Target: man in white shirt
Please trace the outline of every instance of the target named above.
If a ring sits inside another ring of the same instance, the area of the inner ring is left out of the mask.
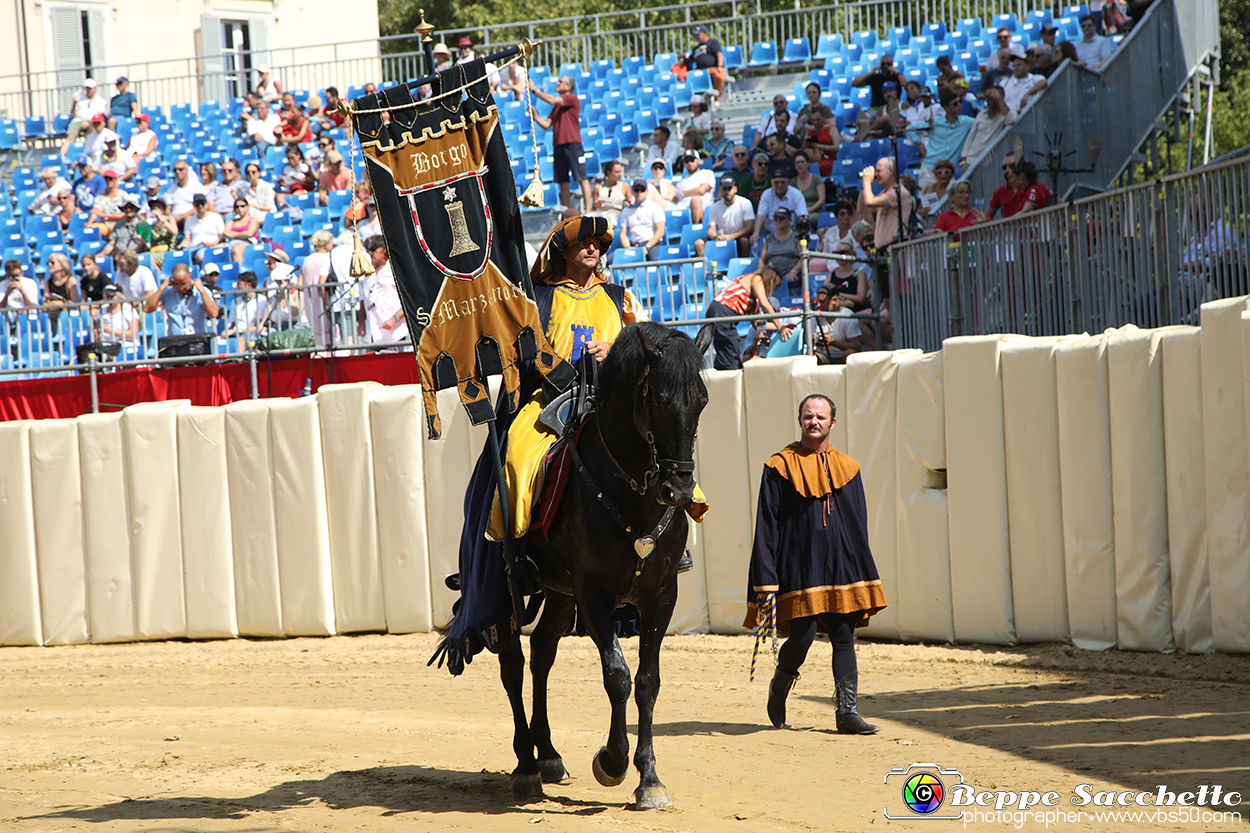
[[[788,112],[788,100],[783,94],[776,94],[773,103],[774,109],[762,114],[752,148],[765,149],[765,139],[777,131],[777,118],[780,114]]]
[[[148,267],[140,264],[137,254],[132,250],[124,250],[114,255],[118,270],[114,277],[113,282],[122,290],[124,297],[128,300],[145,300],[147,296],[156,291],[158,285],[152,272]]]
[[[1034,93],[1042,92],[1049,84],[1044,77],[1030,73],[1027,59],[1023,50],[1017,45],[1012,48],[1012,77],[1001,82],[1006,105],[1010,111],[1019,115]]]
[[[197,195],[202,195],[206,193],[204,186],[193,176],[188,162],[184,160],[176,161],[173,169],[175,181],[169,185],[164,195],[171,213],[176,221],[182,223],[194,213],[193,198]]]
[[[386,344],[408,339],[407,324],[383,237],[375,234],[363,242],[376,271],[364,279],[360,326],[360,331],[370,342]]]
[[[790,177],[786,171],[780,171],[771,177],[772,187],[761,195],[750,242],[753,249],[761,238],[771,234],[777,229],[772,217],[777,209],[783,207],[788,208],[797,223],[798,219],[808,215],[805,199],[800,191],[790,185]]]
[[[61,209],[60,203],[55,199],[60,193],[71,190],[71,184],[59,175],[56,169],[50,167],[46,167],[41,170],[40,175],[44,188],[38,192],[33,202],[27,206],[28,213],[53,214],[59,213]]]
[[[1001,130],[1015,122],[1015,114],[1006,107],[1003,90],[996,86],[983,91],[987,107],[976,116],[974,123],[965,140],[959,162],[960,169],[966,171],[969,163],[975,161],[985,150]]]
[[[1097,34],[1096,20],[1090,15],[1086,15],[1080,19],[1080,24],[1084,38],[1072,43],[1077,53],[1079,64],[1091,70],[1098,70],[1110,56],[1112,52],[1112,45],[1108,38]]]
[[[670,129],[663,125],[658,125],[652,135],[652,145],[648,148],[646,161],[649,165],[658,159],[664,162],[671,172],[681,150],[678,143],[670,141],[671,133]]]
[[[192,201],[194,213],[185,221],[184,230],[185,234],[183,248],[190,253],[194,263],[202,263],[205,249],[221,245],[224,238],[225,227],[223,218],[209,207],[206,193],[194,194]]]
[[[635,196],[635,204],[627,207],[622,211],[618,223],[618,230],[625,247],[643,247],[648,260],[658,259],[658,250],[664,241],[665,225],[665,216],[663,210],[655,202],[644,198],[648,186],[646,181],[640,178],[633,181],[632,190]]]
[[[158,138],[150,126],[150,117],[146,114],[141,114],[136,118],[134,130],[128,141],[127,149],[136,160],[144,158],[155,153],[159,144]]]
[[[224,335],[242,337],[249,341],[254,340],[258,332],[258,326],[265,316],[266,300],[256,292],[257,276],[251,271],[239,273],[236,283],[237,288],[242,291],[236,298],[234,307],[233,322]]]
[[[104,149],[101,158],[99,168],[101,174],[110,171],[114,172],[120,181],[130,181],[137,173],[137,165],[132,155],[125,149],[119,146],[119,138],[114,131],[106,129],[103,133]]]
[[[251,118],[248,119],[245,128],[246,138],[241,144],[263,150],[278,144],[275,132],[281,125],[281,119],[278,114],[269,112],[269,102],[262,100],[257,103]]]
[[[725,175],[720,178],[720,198],[714,202],[708,211],[707,238],[714,241],[735,240],[739,257],[749,256],[749,240],[754,226],[755,212],[749,199],[739,198],[734,176]],[[705,241],[697,240],[695,244],[697,255],[702,256],[705,248]]]
[[[704,221],[705,206],[715,200],[716,174],[711,170],[701,168],[701,157],[696,152],[689,152],[680,159],[685,171],[685,175],[675,182],[678,208],[690,208],[692,224],[700,224]]]
[[[17,310],[39,306],[38,284],[32,279],[24,276],[22,263],[15,259],[5,261],[5,283],[0,294],[0,306],[7,310]]]
[[[108,102],[97,94],[97,83],[93,78],[86,78],[82,91],[74,95],[70,113],[71,119],[60,151],[62,156],[66,156],[70,145],[77,139],[81,132],[91,127],[94,116],[100,115],[102,124],[108,110]]]
[[[100,166],[102,156],[105,149],[105,138],[107,134],[117,135],[105,127],[105,116],[101,114],[94,114],[83,147],[83,154],[91,160],[92,166],[98,170]]]

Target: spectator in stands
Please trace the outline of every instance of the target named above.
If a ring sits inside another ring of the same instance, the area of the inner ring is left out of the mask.
[[[116,79],[115,84],[118,92],[110,99],[110,111],[108,121],[108,128],[116,130],[117,118],[128,118],[137,119],[140,114],[140,107],[135,94],[129,91],[129,80],[125,76],[121,76]]]
[[[246,129],[248,121],[254,117],[259,100],[260,100],[253,91],[249,90],[243,94],[244,102],[238,115],[239,127],[245,137],[247,133]]]
[[[986,107],[977,115],[960,152],[960,167],[965,170],[987,149],[1002,130],[1015,123],[1015,114],[1007,108],[1003,91],[1001,87],[991,87],[983,91]]]
[[[233,206],[235,193],[241,185],[242,181],[237,175],[237,163],[232,166],[228,160],[222,166],[223,180],[217,180],[217,169],[215,164],[211,162],[203,162],[200,167],[200,178],[205,187],[205,192],[212,210],[223,217],[231,213]],[[224,181],[226,167],[231,167],[234,172],[234,178],[232,182]]]
[[[294,267],[290,265],[290,255],[283,250],[275,249],[266,252],[264,261],[267,272],[266,284],[271,283],[277,278],[285,277],[289,280],[295,273]]]
[[[328,205],[328,195],[330,191],[352,189],[354,182],[353,172],[345,167],[343,156],[339,151],[332,149],[325,154],[324,161],[324,169],[319,175],[317,187],[319,205]]]
[[[938,161],[945,160],[952,163],[961,157],[962,149],[974,123],[974,118],[961,114],[962,102],[954,93],[948,92],[943,97],[941,102],[945,117],[934,120],[928,145],[922,152],[923,159],[920,170],[920,183],[922,187],[935,183],[934,167]]]
[[[334,140],[327,135],[317,137],[304,152],[305,160],[313,171],[315,177],[319,178],[325,167],[325,154],[332,150],[337,150]]]
[[[89,157],[84,156],[79,159],[77,164],[79,175],[72,185],[77,205],[80,210],[89,210],[94,204],[97,195],[106,190],[107,185],[103,177],[96,173]]]
[[[971,205],[972,185],[965,180],[954,184],[950,191],[950,208],[938,217],[933,232],[942,231],[949,233],[955,233],[978,222],[983,222],[987,220],[985,213]],[[956,233],[954,241],[959,242],[959,237]]]
[[[57,195],[54,199],[58,208],[56,214],[61,232],[66,234],[74,217],[78,212],[75,195],[73,191],[67,191]]]
[[[773,269],[784,277],[792,294],[799,292],[799,276],[800,259],[799,239],[793,228],[794,215],[784,206],[780,206],[772,214],[774,231],[763,238],[760,253],[760,264]]]
[[[79,287],[68,258],[64,253],[53,253],[48,256],[46,271],[47,277],[45,281],[42,301],[45,307],[54,307],[48,311],[52,335],[56,336],[59,329],[59,318],[60,310],[54,308],[72,303],[76,305],[79,301]]]
[[[722,171],[731,167],[733,163],[732,153],[734,146],[733,141],[725,136],[723,121],[713,120],[710,126],[710,132],[701,152],[704,157],[710,159],[713,170]]]
[[[100,341],[120,343],[124,348],[137,346],[137,339],[142,320],[134,304],[126,303],[123,290],[115,284],[107,284],[102,290],[103,295],[102,299],[111,302],[99,307],[97,322]]]
[[[1094,70],[1100,70],[1102,66],[1111,55],[1112,47],[1109,39],[1097,33],[1097,24],[1093,15],[1089,14],[1081,17],[1080,24],[1083,36],[1081,40],[1075,42],[1074,46],[1078,56],[1078,65]]]
[[[457,61],[458,64],[464,64],[473,61],[477,56],[473,47],[474,45],[472,39],[467,36],[462,36],[458,42],[458,47],[459,57]]]
[[[106,238],[106,244],[100,251],[100,256],[105,257],[124,250],[132,250],[138,252],[146,251],[147,243],[140,235],[138,229],[138,200],[132,195],[127,194],[121,205],[123,217],[114,223]]]
[[[705,25],[697,25],[693,31],[696,43],[692,50],[683,58],[690,68],[707,70],[714,95],[718,102],[728,78],[723,49],[719,41],[711,37]]]
[[[499,93],[509,96],[515,101],[524,101],[528,78],[527,71],[521,62],[516,62],[502,68],[499,73]]]
[[[366,82],[363,87],[363,95],[365,96],[376,95],[378,91],[376,85],[372,82]]]
[[[59,175],[57,169],[50,167],[45,167],[40,172],[40,178],[44,186],[36,195],[35,199],[26,207],[27,212],[33,214],[52,214],[58,211],[60,207],[59,202],[55,200],[58,195],[71,190],[71,184]]]
[[[591,211],[593,202],[591,190],[584,163],[584,154],[579,122],[581,104],[575,92],[576,82],[571,75],[560,75],[556,85],[556,96],[536,88],[531,79],[528,84],[531,93],[543,101],[554,106],[548,118],[542,118],[531,104],[529,109],[530,119],[544,129],[552,130],[555,181],[560,185],[560,199],[562,204],[571,208],[570,180],[578,182],[582,193],[584,213]]]
[[[261,221],[267,213],[276,210],[274,187],[261,178],[261,169],[258,163],[250,162],[245,166],[246,185],[239,190],[238,194],[246,199],[249,204],[251,213]]]
[[[922,188],[919,195],[917,210],[919,216],[927,220],[932,212],[942,200],[947,197],[950,184],[954,177],[955,171],[955,166],[953,162],[947,159],[940,159],[935,162],[932,170],[935,180]]]
[[[284,114],[284,122],[280,129],[278,137],[281,143],[290,146],[312,141],[312,135],[311,124],[304,114],[304,107],[294,102],[291,109]]]
[[[790,152],[797,153],[797,149],[792,147],[779,138],[781,134],[775,133],[766,140],[768,156],[768,171],[770,178],[773,174],[790,170],[794,166]]]
[[[622,210],[618,222],[619,234],[624,246],[643,249],[648,260],[658,260],[659,250],[665,238],[665,216],[664,211],[657,202],[646,198],[648,183],[639,177],[632,182],[633,203]]]
[[[892,135],[895,125],[899,122],[901,105],[899,99],[901,88],[893,82],[886,82],[883,88],[884,105],[878,108],[867,109],[861,111],[857,120],[857,140],[862,141],[874,135]]]
[[[278,178],[275,184],[275,200],[277,207],[284,211],[287,207],[286,195],[300,194],[314,190],[316,186],[316,179],[311,167],[307,163],[299,146],[293,144],[286,147],[286,161],[282,173]]]
[[[322,113],[322,99],[317,94],[310,94],[304,103],[304,116],[309,122],[311,130],[313,134],[320,134],[322,130],[320,124],[320,120]]]
[[[1004,210],[1012,201],[1015,197],[1015,192],[1011,185],[1013,176],[1014,158],[1014,153],[1009,152],[1004,156],[1001,167],[1005,183],[994,190],[989,204],[986,210],[987,220],[993,220],[998,212]]]
[[[97,83],[93,78],[87,78],[84,82],[83,90],[73,95],[70,111],[71,119],[67,127],[67,133],[60,150],[61,157],[65,157],[70,146],[84,130],[90,129],[94,116],[98,115],[104,118],[108,105],[101,96],[97,95]]]
[[[998,49],[996,66],[992,68],[983,68],[982,75],[982,90],[999,85],[1012,76],[1012,49],[1009,45]]]
[[[1056,42],[1056,37],[1058,30],[1053,22],[1048,22],[1043,24],[1039,32],[1042,42],[1050,48],[1053,56],[1058,54],[1058,46]]]
[[[315,343],[319,348],[331,344],[332,326],[327,314],[325,283],[330,280],[331,270],[330,252],[334,245],[334,236],[328,231],[322,229],[314,232],[309,242],[312,252],[306,256],[299,272],[298,284],[301,288],[303,306],[313,333]]]
[[[236,286],[241,292],[236,296],[232,323],[224,334],[229,337],[244,337],[249,342],[254,341],[265,312],[265,300],[255,291],[259,280],[253,271],[244,271],[237,276]]]
[[[1031,73],[1048,79],[1058,67],[1058,63],[1054,59],[1054,50],[1042,42],[1031,43],[1026,51]]]
[[[857,312],[867,308],[869,293],[868,266],[862,262],[835,259],[830,261],[831,268],[825,288],[832,296],[836,298],[849,310]],[[838,243],[834,250],[834,254],[852,257],[857,256],[858,247],[853,240],[847,239]]]
[[[703,224],[705,210],[716,198],[716,177],[712,170],[701,168],[701,156],[696,152],[687,152],[681,160],[685,173],[674,185],[676,192],[676,204],[678,208],[689,208],[691,215],[691,219],[694,224]]]
[[[18,311],[37,307],[39,303],[39,290],[35,281],[25,276],[21,260],[10,259],[5,262],[5,283],[0,298],[0,309],[5,309],[11,325],[17,323]],[[10,349],[15,357],[18,353],[18,339],[10,339]]]
[[[676,189],[672,180],[668,178],[668,165],[660,159],[651,163],[651,170],[652,178],[648,184],[646,199],[656,203],[660,206],[661,210],[665,210],[673,208],[677,198]]]
[[[753,250],[760,240],[774,233],[777,228],[774,215],[779,208],[785,208],[789,211],[791,219],[807,216],[806,204],[801,193],[791,185],[790,172],[782,171],[771,176],[770,181],[771,187],[761,195],[756,211],[756,218],[751,240]]]
[[[149,199],[149,209],[147,221],[150,228],[150,238],[148,251],[152,253],[152,261],[159,268],[163,263],[164,253],[176,249],[179,231],[177,221],[169,210],[165,196]],[[140,226],[141,235],[143,230]]]
[[[1069,60],[1076,64],[1079,60],[1074,44],[1070,41],[1063,41],[1058,44],[1057,55],[1057,59],[1060,63],[1064,60]]]
[[[279,143],[275,132],[281,128],[281,118],[275,113],[270,113],[268,101],[259,100],[253,113],[246,123],[244,139],[239,142],[242,147],[255,147],[262,151]]]
[[[812,81],[805,86],[805,91],[808,101],[800,110],[795,121],[794,132],[805,139],[811,127],[811,118],[814,113],[820,112],[828,122],[834,121],[833,109],[819,100],[822,90],[818,82]]]
[[[830,284],[825,284],[816,291],[816,307],[824,312],[835,313],[834,317],[818,317],[813,320],[813,347],[819,365],[845,364],[847,356],[861,351],[863,342],[859,321],[852,316],[850,311]]]
[[[726,166],[728,175],[732,176],[740,194],[745,196],[745,186],[753,176],[749,149],[744,145],[733,145],[730,157],[733,167]]]
[[[855,207],[849,202],[841,199],[833,208],[836,224],[827,228],[823,236],[820,251],[825,252],[835,252],[841,243],[848,243],[854,248],[858,246],[852,230],[854,219]],[[823,271],[825,270],[813,267],[813,271]]]
[[[935,61],[935,67],[938,72],[938,79],[943,80],[948,84],[956,76],[961,74],[953,68],[949,55],[944,54],[938,56]]]
[[[194,213],[193,197],[205,194],[205,186],[192,175],[189,161],[181,160],[175,162],[173,169],[175,181],[169,185],[164,194],[167,204],[174,219],[181,224]]]
[[[885,91],[886,85],[892,83],[896,92],[902,90],[906,80],[895,67],[893,56],[886,52],[881,58],[877,66],[858,76],[852,80],[852,86],[857,88],[868,87],[872,93],[870,108],[879,109],[885,107],[886,103]]]
[[[691,97],[689,107],[691,114],[689,127],[699,134],[700,139],[706,138],[709,134],[711,129],[711,117],[706,109],[706,102],[703,96],[697,94]]]
[[[841,138],[832,119],[826,122],[826,117],[820,111],[813,111],[809,127],[803,142],[802,151],[808,156],[809,161],[817,163],[820,177],[831,177],[833,163],[836,159],[841,145]]]
[[[92,162],[93,167],[98,169],[104,148],[104,135],[106,131],[110,133],[105,124],[105,115],[96,113],[92,117],[91,127],[83,141],[83,155],[87,156]]]
[[[720,179],[720,196],[711,206],[707,214],[707,239],[715,241],[736,241],[737,256],[744,257],[749,256],[750,238],[754,228],[755,214],[750,201],[743,197],[738,196],[736,181],[732,175],[723,175]],[[702,257],[705,247],[705,240],[696,240],[696,254]]]
[[[906,101],[900,108],[899,118],[895,126],[904,129],[907,140],[920,149],[922,155],[927,147],[930,133],[929,129],[933,121],[944,117],[945,113],[940,104],[934,103],[931,89],[913,80],[908,82],[906,89]]]
[[[104,143],[104,150],[101,157],[100,166],[101,173],[114,172],[120,181],[129,181],[134,178],[137,173],[137,164],[131,154],[125,149],[120,147],[117,134],[110,130],[105,134]]]
[[[150,175],[144,183],[146,189],[139,195],[140,215],[142,218],[146,219],[149,213],[149,206],[150,200],[161,195],[162,181],[157,175]]]
[[[701,158],[705,155],[702,152],[704,144],[701,136],[692,127],[684,133],[682,138],[681,149],[679,153],[679,161],[684,158],[687,153],[693,152]]]
[[[1009,217],[1047,207],[1054,201],[1054,194],[1048,186],[1038,181],[1037,168],[1033,163],[1026,161],[1013,163],[1011,184],[1017,195],[1013,203],[1004,210],[1004,217]]]
[[[271,110],[275,110],[281,119],[285,122],[289,115],[295,110],[296,104],[295,97],[291,91],[284,92],[280,100],[280,105],[276,107],[271,107]]]
[[[240,193],[233,201],[233,211],[225,225],[224,237],[227,245],[232,246],[232,259],[237,263],[242,263],[244,253],[248,245],[254,244],[259,241],[260,220],[251,213],[249,204],[244,196]]]
[[[1013,50],[1012,65],[1012,76],[1001,83],[1007,107],[1018,115],[1025,107],[1034,93],[1039,93],[1048,86],[1047,79],[1030,73],[1027,59],[1020,48],[1016,46]]]
[[[598,216],[607,219],[610,228],[615,228],[621,212],[628,205],[632,204],[633,195],[632,190],[622,179],[624,164],[619,160],[610,160],[601,165],[604,176],[603,182],[595,186],[595,196],[591,216]]]
[[[741,187],[738,190],[750,200],[758,216],[760,202],[764,194],[770,190],[771,180],[768,172],[769,168],[769,156],[764,153],[755,153],[751,160],[751,175],[746,178],[745,188]],[[753,237],[752,242],[753,247],[756,241]]]
[[[373,235],[363,242],[376,270],[373,275],[367,276],[363,282],[358,332],[362,336],[367,336],[369,341],[376,344],[387,344],[408,339],[408,329],[385,244],[381,235]]]
[[[769,299],[781,284],[782,278],[774,269],[765,266],[757,271],[741,275],[719,291],[708,305],[705,315],[709,318],[722,318],[763,313],[772,314],[776,311]],[[724,322],[715,324],[713,342],[715,351],[714,368],[718,370],[734,370],[742,367],[742,341],[739,335],[737,322]],[[776,321],[769,321],[772,330],[777,328]]]
[[[262,326],[271,331],[282,331],[308,326],[304,308],[304,298],[300,290],[294,285],[297,275],[295,269],[285,259],[266,256],[266,263],[270,270],[268,282],[267,309]],[[275,251],[267,254],[276,256],[285,255],[285,252]]]
[[[282,86],[277,80],[271,76],[270,67],[266,64],[261,64],[256,67],[258,82],[254,92],[259,102],[269,105],[281,100],[284,93]]]
[[[773,110],[765,112],[762,116],[751,148],[762,150],[766,147],[765,140],[776,131],[778,118],[783,112],[788,120],[788,100],[783,94],[776,94],[773,100]]]
[[[150,268],[140,263],[138,255],[134,250],[122,250],[114,256],[117,272],[113,281],[122,291],[125,297],[130,300],[144,300],[149,296],[154,294],[157,289],[155,278]]]
[[[126,149],[136,161],[150,156],[157,151],[159,144],[159,139],[156,133],[150,128],[150,117],[141,113],[136,117],[134,129],[129,139]]]
[[[802,194],[809,215],[818,214],[823,210],[826,199],[824,182],[820,177],[811,171],[811,161],[806,151],[800,151],[795,156],[793,162],[795,174],[791,184]]]
[[[82,276],[79,282],[79,289],[82,300],[87,302],[104,300],[104,288],[110,284],[108,277],[100,270],[96,256],[86,252],[80,259],[80,267]]]
[[[897,175],[894,160],[884,156],[872,167],[867,167],[861,171],[861,187],[858,210],[861,215],[876,212],[872,245],[878,254],[884,255],[890,246],[905,235],[905,227],[900,219],[911,216],[913,203],[910,192],[906,188],[896,187]],[[888,324],[890,291],[888,260],[878,267],[877,283],[881,290],[882,320],[881,324],[883,340],[890,341],[890,332]],[[874,180],[881,188],[881,193],[875,193],[873,189]]]
[[[144,310],[147,315],[153,313],[158,309],[163,309],[166,317],[166,331],[168,335],[189,335],[207,332],[207,319],[216,318],[220,312],[220,308],[200,279],[193,279],[189,267],[182,262],[173,267],[172,274],[163,280],[156,290],[145,298]]]
[[[370,196],[363,203],[364,214],[363,218],[357,221],[357,230],[362,240],[377,235],[381,234],[381,228],[377,213],[376,203],[374,198]]]
[[[326,131],[342,127],[345,119],[339,109],[341,99],[337,87],[330,86],[325,89],[325,101],[321,112],[316,116],[316,120],[322,131]]]
[[[651,163],[658,160],[662,160],[671,171],[675,167],[681,148],[675,143],[670,141],[671,135],[670,129],[664,125],[658,125],[652,133],[652,142],[647,151],[646,162]]]
[[[205,250],[222,245],[225,239],[225,225],[221,216],[210,207],[207,195],[200,193],[193,197],[193,215],[187,218],[184,225],[185,236],[183,249],[190,252],[193,262],[198,264],[203,262]]]
[[[768,139],[775,139],[781,146],[786,156],[792,158],[802,146],[802,138],[789,129],[790,115],[789,111],[775,115],[776,130]]]

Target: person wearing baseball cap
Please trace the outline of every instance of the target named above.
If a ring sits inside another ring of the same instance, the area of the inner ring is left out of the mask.
[[[119,76],[115,82],[117,94],[112,97],[109,104],[110,112],[107,126],[111,129],[116,129],[118,118],[128,118],[137,119],[140,114],[140,107],[136,95],[129,91],[130,80],[124,76]]]
[[[159,141],[157,135],[150,125],[150,118],[147,114],[141,113],[136,117],[133,131],[126,144],[126,149],[136,161],[152,155],[157,151]]]
[[[81,133],[90,129],[93,116],[98,115],[104,117],[108,109],[108,104],[103,97],[97,95],[97,85],[95,79],[87,78],[83,83],[83,89],[74,94],[70,110],[71,119],[67,127],[66,135],[60,150],[61,156],[66,158],[70,145],[77,139]]]
[[[715,241],[736,241],[737,256],[743,257],[749,256],[749,239],[754,226],[755,212],[750,200],[738,195],[737,182],[734,176],[727,174],[720,177],[718,197],[711,205],[707,212],[707,239]],[[696,253],[701,256],[704,250],[704,241],[698,240],[696,244]]]
[[[679,158],[685,174],[674,183],[678,208],[688,208],[691,214],[692,224],[702,224],[705,210],[716,198],[717,177],[710,168],[703,168],[701,156],[696,151],[688,151]]]
[[[1005,101],[1009,110],[1018,115],[1035,93],[1039,93],[1049,85],[1045,77],[1030,72],[1028,59],[1024,51],[1017,43],[1011,47],[1012,60],[1011,64],[1012,74],[1010,78],[1003,79],[999,84],[1003,88]]]
[[[260,64],[255,68],[259,79],[254,92],[259,100],[270,104],[280,101],[285,91],[279,82],[271,76],[269,64]]]
[[[617,230],[622,242],[622,246],[633,248],[642,248],[650,261],[659,258],[659,249],[664,240],[665,222],[664,210],[656,200],[648,198],[651,186],[645,179],[637,178],[631,184],[635,204],[626,207],[620,214]]]
[[[324,166],[318,178],[318,200],[321,205],[328,205],[328,195],[330,191],[351,189],[354,184],[353,172],[345,166],[342,153],[335,149],[331,149],[324,155]]]
[[[727,79],[727,73],[723,48],[718,40],[711,37],[706,26],[700,24],[694,27],[693,34],[696,41],[690,52],[685,55],[683,60],[689,68],[708,71],[714,97],[713,106],[717,105]]]
[[[96,196],[107,190],[107,184],[104,178],[95,171],[92,160],[84,154],[78,159],[77,164],[79,175],[73,182],[71,186],[74,192],[77,206],[80,211],[90,211],[95,203]]]

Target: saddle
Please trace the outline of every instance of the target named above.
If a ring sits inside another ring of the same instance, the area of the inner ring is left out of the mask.
[[[545,454],[543,488],[531,527],[546,536],[558,509],[571,474],[573,465],[570,442],[576,443],[590,415],[594,413],[594,397],[598,379],[598,361],[592,356],[584,355],[576,365],[577,375],[573,385],[544,408],[539,417],[538,422],[561,437]]]

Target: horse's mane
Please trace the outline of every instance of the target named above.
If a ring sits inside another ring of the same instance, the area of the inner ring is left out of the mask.
[[[634,388],[648,362],[651,366],[650,377],[652,384],[659,390],[680,390],[693,387],[702,367],[702,358],[691,339],[681,332],[647,320],[626,326],[614,342],[600,370],[599,404],[610,407],[615,397],[632,397]],[[644,336],[651,345],[663,353],[663,361],[653,361],[643,343]]]

